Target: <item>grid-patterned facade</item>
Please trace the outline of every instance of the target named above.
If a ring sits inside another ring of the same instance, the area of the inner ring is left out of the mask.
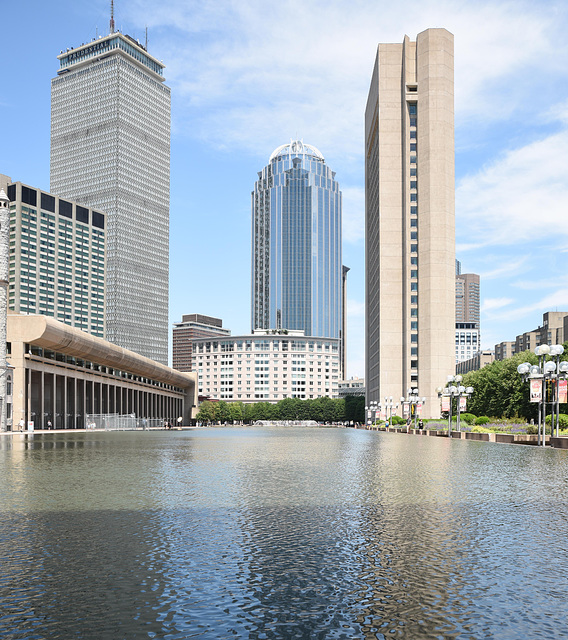
[[[379,44],[365,113],[366,269],[366,370],[367,401],[406,396],[409,388],[418,388],[420,396],[426,398],[425,414],[434,416],[440,412],[436,390],[454,369],[455,295],[455,198],[453,80],[453,35],[444,29],[427,29],[412,42],[406,35],[402,44]]]
[[[193,367],[198,376],[198,392],[200,396],[229,401],[240,401],[245,403],[264,402],[276,403],[285,398],[313,399],[324,396],[337,397],[340,374],[339,345],[337,340],[304,336],[302,331],[272,330],[257,330],[253,334],[222,339],[210,338],[194,340]]]
[[[478,325],[472,322],[456,322],[455,337],[455,360],[456,364],[463,361],[468,361],[476,355],[480,349],[480,333]]]
[[[469,273],[465,274],[456,274],[455,286],[456,288],[456,322],[472,322],[476,324],[479,329],[480,322],[480,278],[478,274]]]
[[[8,197],[10,201],[10,261],[8,306],[10,310],[21,313],[47,315],[99,337],[104,337],[105,275],[105,216],[100,212],[17,182],[8,185]]]
[[[341,246],[342,196],[333,171],[327,166],[321,153],[314,147],[299,141],[293,141],[274,150],[267,166],[259,173],[252,196],[252,328],[301,330],[308,336],[340,338],[342,327],[342,253]]]
[[[199,314],[188,314],[182,316],[182,321],[174,324],[172,335],[173,339],[173,368],[180,371],[189,372],[193,371],[192,361],[193,349],[193,341],[197,339],[211,337],[222,337],[230,335],[230,330],[223,328],[221,319]]]
[[[169,202],[170,158],[170,89],[163,84],[163,65],[147,53],[142,45],[119,32],[61,54],[58,75],[52,81],[51,147],[51,191],[106,212],[107,216],[106,337],[109,341],[163,363],[167,362],[168,342]]]

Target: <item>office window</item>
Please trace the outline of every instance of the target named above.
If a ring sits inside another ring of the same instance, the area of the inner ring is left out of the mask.
[[[21,199],[23,203],[28,204],[33,206],[37,206],[37,191],[26,186],[22,185],[21,190]]]

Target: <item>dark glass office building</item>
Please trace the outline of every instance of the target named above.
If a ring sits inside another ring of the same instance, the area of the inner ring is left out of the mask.
[[[259,174],[252,196],[252,329],[284,329],[303,330],[307,336],[341,338],[342,302],[342,251],[341,247],[342,195],[334,173],[326,164],[324,158],[318,149],[301,141],[293,141],[274,150],[267,165]]]

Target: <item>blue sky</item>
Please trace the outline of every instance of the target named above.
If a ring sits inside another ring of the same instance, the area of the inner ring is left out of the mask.
[[[257,175],[275,148],[296,137],[318,147],[335,173],[344,195],[344,263],[351,268],[348,283],[348,375],[364,376],[364,111],[377,43],[399,41],[430,27],[445,27],[455,35],[456,211],[456,252],[463,271],[481,274],[482,312],[482,345],[486,348],[539,325],[546,310],[568,310],[568,169],[564,159],[568,148],[568,14],[567,2],[430,1],[395,3],[378,0],[285,0],[269,3],[252,0],[162,0],[115,0],[115,23],[120,30],[143,40],[148,26],[149,52],[166,63],[166,82],[172,89],[170,319],[175,323],[185,313],[202,313],[220,317],[233,334],[250,332],[250,194]],[[1,41],[4,87],[0,97],[3,149],[0,172],[34,186],[49,189],[50,79],[56,74],[59,51],[108,32],[109,0],[41,2],[25,0],[3,6],[3,33]]]

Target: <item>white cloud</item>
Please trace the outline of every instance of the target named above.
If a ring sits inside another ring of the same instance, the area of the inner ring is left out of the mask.
[[[480,276],[484,281],[495,279],[508,277],[514,275],[519,275],[520,272],[525,271],[531,266],[527,264],[527,258],[523,256],[523,257],[516,259],[506,256],[500,255],[502,256],[488,256],[485,261],[497,266],[487,271],[483,270],[481,271]]]
[[[348,160],[361,155],[363,144],[362,120],[377,42],[401,42],[405,33],[414,39],[417,33],[431,26],[444,26],[456,35],[456,106],[458,119],[493,120],[506,116],[526,99],[530,75],[526,71],[545,58],[550,73],[566,74],[560,61],[567,45],[562,37],[555,38],[554,2],[545,13],[539,6],[523,2],[509,3],[479,2],[469,5],[457,0],[433,0],[395,5],[371,0],[355,0],[347,4],[342,0],[288,0],[268,6],[259,0],[200,2],[170,0],[165,8],[145,0],[129,4],[129,19],[149,24],[155,48],[168,64],[167,78],[181,97],[176,126],[220,148],[244,147],[263,155],[297,133],[323,150],[324,155],[341,154]]]
[[[232,154],[255,156],[256,167],[263,165],[272,150],[296,135],[319,148],[336,174],[344,195],[344,251],[359,280],[363,279],[362,266],[358,271],[353,256],[364,239],[364,161],[363,118],[377,42],[401,42],[405,33],[412,39],[427,27],[443,26],[455,34],[455,96],[457,137],[461,148],[475,149],[482,158],[470,156],[471,174],[459,181],[456,199],[458,218],[458,254],[467,253],[468,269],[482,274],[482,287],[488,289],[482,331],[484,335],[499,335],[495,323],[501,322],[507,331],[514,331],[510,318],[546,310],[541,304],[562,300],[563,285],[551,271],[562,267],[549,262],[549,275],[556,292],[533,302],[530,296],[517,304],[515,295],[524,283],[543,279],[537,266],[544,251],[568,251],[568,217],[565,213],[568,185],[563,159],[568,141],[568,101],[565,88],[568,71],[568,40],[564,37],[568,7],[563,0],[540,3],[524,1],[411,0],[399,4],[378,0],[285,0],[267,5],[259,0],[200,2],[193,0],[169,0],[165,6],[144,0],[132,0],[124,8],[127,22],[150,27],[150,52],[167,62],[166,79],[172,88],[174,134]],[[354,299],[348,302],[348,355],[352,372],[363,376],[363,301]],[[500,139],[487,135],[490,127],[504,130]],[[361,285],[349,287],[352,297],[363,296]]]
[[[469,241],[482,243],[486,246],[497,245],[510,245],[518,243],[533,243],[550,237],[556,242],[559,236],[568,238],[568,218],[565,214],[565,203],[568,198],[568,185],[565,168],[559,158],[563,157],[564,150],[568,144],[568,129],[560,132],[507,153],[502,157],[477,173],[461,180],[456,193],[457,207],[466,222],[466,232]]]
[[[482,301],[481,310],[482,312],[486,312],[494,309],[498,309],[511,304],[514,300],[511,298],[487,298]]]

